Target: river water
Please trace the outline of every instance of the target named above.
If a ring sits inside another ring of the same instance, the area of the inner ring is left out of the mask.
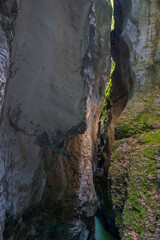
[[[104,229],[102,225],[98,219],[99,218],[95,217],[95,232],[96,240],[115,240],[117,239],[113,237],[110,233],[105,230]]]

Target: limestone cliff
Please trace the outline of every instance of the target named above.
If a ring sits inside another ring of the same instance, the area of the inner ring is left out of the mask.
[[[1,21],[1,66],[2,74],[1,83],[6,79],[9,60],[9,51],[11,51],[10,66],[8,70],[8,78],[0,125],[0,221],[4,239],[83,239],[92,239],[94,235],[94,216],[97,206],[97,201],[93,181],[94,150],[96,145],[96,139],[99,118],[102,111],[105,87],[110,70],[110,42],[111,6],[109,1],[103,0],[68,0],[46,0],[35,0],[11,1],[1,2],[1,11],[2,17],[9,24],[8,29],[4,29],[4,21]]]

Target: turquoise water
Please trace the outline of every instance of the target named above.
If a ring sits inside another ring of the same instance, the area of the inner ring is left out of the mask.
[[[102,225],[98,219],[99,218],[95,217],[95,230],[96,240],[116,240],[111,234],[104,230],[103,226]]]

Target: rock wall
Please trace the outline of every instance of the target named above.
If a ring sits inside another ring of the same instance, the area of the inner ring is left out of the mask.
[[[103,107],[104,91],[110,70],[110,40],[111,6],[109,1],[100,0],[93,1],[89,0],[69,1],[62,0],[46,1],[27,0],[19,1],[13,11],[12,1],[2,1],[2,14],[10,19],[12,13],[16,14],[16,24],[9,29],[9,34],[13,29],[13,40],[6,35],[3,40],[3,49],[10,47],[11,55],[5,99],[3,107],[0,126],[0,220],[4,239],[92,239],[94,235],[94,216],[97,206],[97,200],[93,182],[93,176],[92,165],[94,165],[94,155],[99,118]],[[5,78],[8,61],[8,54],[2,71]],[[6,36],[10,42],[7,46]]]
[[[160,35],[160,6],[159,1],[115,1],[115,31],[112,32],[112,55],[116,63],[116,69],[112,76],[113,86],[112,98],[113,104],[108,111],[108,119],[105,126],[108,130],[108,138],[102,136],[107,143],[104,147],[105,154],[106,168],[110,167],[108,175],[104,175],[100,177],[96,177],[97,194],[99,201],[99,208],[98,215],[105,227],[118,234],[118,229],[121,239],[159,239],[159,226],[156,226],[159,218],[158,190],[159,174],[159,145],[156,139],[159,138],[159,95],[160,91],[159,86],[160,71],[159,73],[160,55],[159,49]],[[111,154],[115,136],[117,141],[115,143],[112,158]],[[137,77],[135,82],[134,74]],[[150,203],[154,201],[154,206]],[[126,106],[125,112],[122,112]],[[133,71],[129,71],[132,67]]]

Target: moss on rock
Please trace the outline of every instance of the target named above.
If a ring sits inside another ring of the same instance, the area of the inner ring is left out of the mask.
[[[113,209],[115,216],[115,224],[119,229],[120,235],[123,240],[129,239],[148,240],[148,239],[152,240],[157,239],[156,233],[157,223],[160,216],[160,205],[158,195],[159,169],[157,168],[160,154],[160,107],[159,92],[157,88],[156,90],[149,93],[146,93],[143,99],[135,96],[133,100],[129,105],[118,122],[116,128],[116,134],[117,140],[114,145],[112,158],[108,178],[108,190],[112,199]]]

